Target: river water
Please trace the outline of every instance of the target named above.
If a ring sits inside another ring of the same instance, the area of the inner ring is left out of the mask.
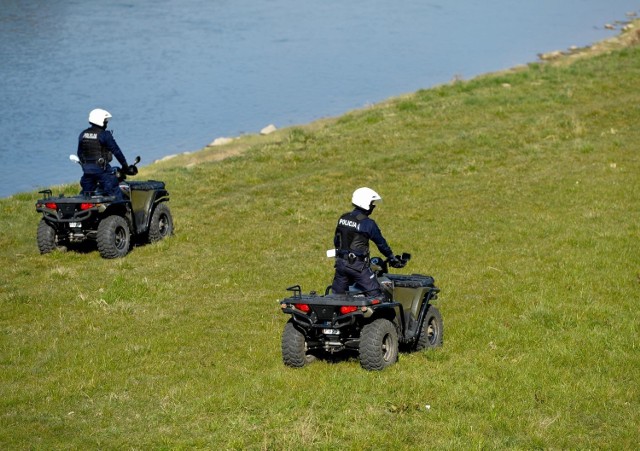
[[[67,159],[76,150],[78,133],[87,126],[88,111],[99,106],[114,115],[109,126],[129,161],[139,154],[146,164],[168,155],[201,149],[216,138],[257,132],[270,123],[280,128],[340,114],[387,98],[448,82],[535,61],[538,53],[588,45],[618,33],[605,28],[605,24],[628,20],[627,14],[640,9],[638,0],[527,0],[519,2],[508,0],[403,0],[326,0],[320,3],[291,0],[117,0],[102,2],[77,0],[0,0],[0,197],[78,180],[82,170]]]

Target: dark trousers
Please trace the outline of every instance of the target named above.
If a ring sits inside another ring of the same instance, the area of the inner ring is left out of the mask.
[[[350,263],[345,258],[336,258],[334,279],[332,285],[332,292],[336,294],[342,294],[346,293],[350,285],[356,285],[356,288],[365,291],[367,295],[375,296],[381,294],[382,291],[375,275],[370,268],[368,263],[360,260]]]
[[[99,187],[104,195],[114,196],[119,200],[123,199],[117,178],[113,173],[105,171],[100,173],[84,173],[80,181],[83,194],[89,194],[95,192]]]

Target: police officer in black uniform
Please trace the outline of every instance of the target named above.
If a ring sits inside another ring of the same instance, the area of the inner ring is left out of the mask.
[[[77,154],[83,167],[83,175],[80,181],[83,194],[89,195],[100,186],[104,194],[114,196],[119,200],[123,199],[119,187],[117,178],[109,164],[114,155],[120,163],[124,172],[129,173],[129,167],[125,157],[113,137],[112,132],[106,130],[108,121],[112,116],[108,111],[101,109],[93,109],[89,115],[90,127],[80,133]]]
[[[369,255],[369,240],[373,241],[381,253],[389,259],[389,264],[394,267],[401,267],[402,263],[396,258],[375,221],[369,217],[375,207],[376,202],[383,200],[374,190],[366,187],[356,189],[352,197],[353,211],[343,214],[338,221],[335,233],[334,242],[336,251],[335,274],[331,290],[336,294],[345,294],[350,284],[356,284],[368,294],[374,296],[383,293],[374,273],[370,268]]]

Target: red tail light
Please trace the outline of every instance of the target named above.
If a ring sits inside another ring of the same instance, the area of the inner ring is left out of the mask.
[[[295,307],[305,313],[309,313],[310,311],[310,309],[309,305],[305,304],[295,304]]]
[[[356,306],[341,306],[340,309],[341,314],[346,314],[354,312],[358,309],[357,308]]]
[[[80,209],[82,210],[86,210],[90,209],[96,205],[92,203],[81,203],[80,205]]]
[[[45,202],[45,207],[50,209],[54,209],[54,211],[57,207],[57,204],[53,202],[47,202],[46,204]]]

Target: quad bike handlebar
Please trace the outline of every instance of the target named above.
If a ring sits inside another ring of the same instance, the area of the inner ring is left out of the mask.
[[[387,261],[389,265],[395,268],[404,268],[408,262],[411,258],[411,254],[407,253],[402,253],[401,255],[397,255],[391,258],[387,258],[386,262]]]
[[[411,253],[403,253],[400,255],[398,255],[384,259],[380,257],[374,257],[370,259],[372,270],[379,276],[388,273],[388,267],[390,266],[397,269],[404,268],[408,262],[411,258]]]
[[[125,181],[127,175],[134,176],[138,174],[138,169],[136,165],[141,161],[140,156],[136,156],[135,160],[134,160],[133,164],[127,166],[122,168],[116,167],[114,172],[119,181]]]

